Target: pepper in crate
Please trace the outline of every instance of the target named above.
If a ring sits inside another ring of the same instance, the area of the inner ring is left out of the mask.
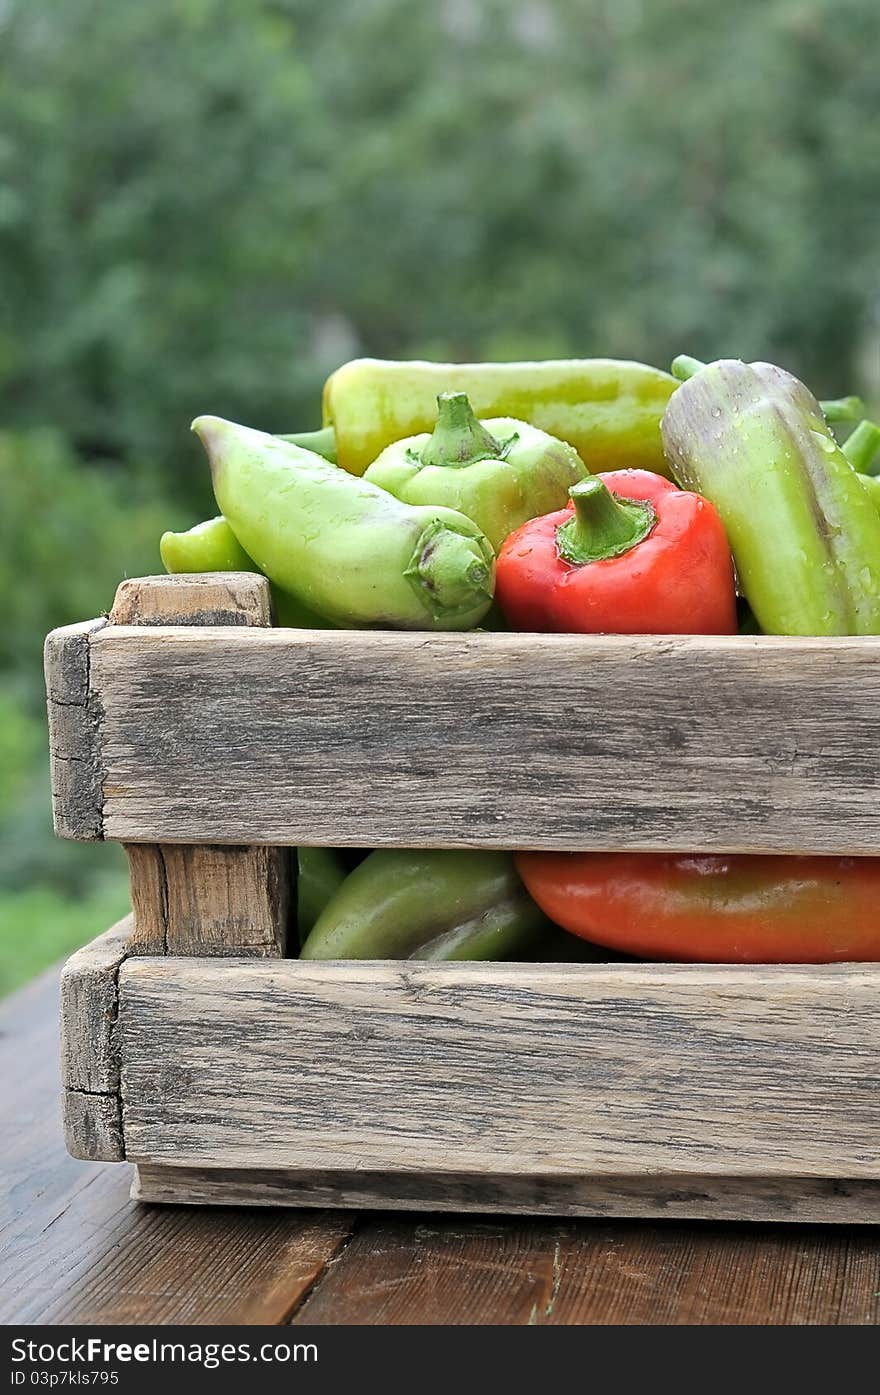
[[[661,477],[642,470],[625,470],[588,478],[572,487],[570,507],[528,522],[507,539],[498,557],[496,598],[513,629],[578,633],[735,633],[737,626],[733,570],[724,529],[714,507],[698,495],[680,490]]]

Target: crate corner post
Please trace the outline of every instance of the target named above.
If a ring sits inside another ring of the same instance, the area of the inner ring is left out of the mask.
[[[285,957],[290,894],[290,855],[286,847],[126,842],[134,925],[129,954]],[[125,581],[119,586],[110,618],[112,626],[223,626],[265,628],[271,624],[271,596],[266,578],[252,573],[209,573],[150,577]]]

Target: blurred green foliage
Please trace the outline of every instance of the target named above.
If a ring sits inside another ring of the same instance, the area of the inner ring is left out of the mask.
[[[180,504],[159,499],[156,484],[139,477],[137,470],[111,472],[80,461],[62,432],[48,428],[0,433],[0,589],[5,599],[0,649],[0,993],[76,942],[77,935],[123,913],[127,903],[124,858],[116,849],[60,842],[52,836],[48,791],[47,740],[41,672],[42,640],[48,629],[97,614],[111,605],[116,584],[124,576],[157,570],[156,539],[169,520],[183,521],[187,514]]]
[[[880,403],[878,204],[880,181],[880,11],[875,0],[744,0],[720,7],[693,0],[365,0],[160,0],[138,5],[92,0],[5,0],[0,11],[0,551],[6,604],[0,651],[0,878],[12,899],[0,902],[0,941],[42,941],[32,966],[72,934],[99,929],[82,910],[92,895],[98,921],[125,890],[112,852],[53,842],[47,816],[39,647],[46,629],[107,608],[119,577],[158,569],[156,539],[164,526],[184,526],[211,509],[207,476],[187,426],[197,412],[216,412],[276,431],[317,426],[323,377],[351,355],[482,357],[611,354],[666,364],[675,352],[776,358],[828,396],[858,390]],[[58,945],[37,928],[43,914],[58,927]]]

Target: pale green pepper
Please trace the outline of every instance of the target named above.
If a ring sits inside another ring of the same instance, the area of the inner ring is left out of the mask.
[[[569,488],[589,473],[574,447],[514,418],[500,417],[478,422],[465,392],[439,394],[438,417],[433,433],[410,436],[386,448],[369,467],[363,477],[410,504],[439,504],[460,511],[477,523],[496,551],[515,529],[533,518],[566,506]]]
[[[458,631],[475,627],[488,611],[494,591],[494,553],[479,528],[464,515],[442,507],[410,507],[383,490],[294,445],[219,418],[204,416],[192,423],[209,456],[216,500],[242,546],[272,583],[327,620],[341,626]]]
[[[168,573],[198,573],[236,571],[259,573],[260,569],[242,547],[225,518],[221,515],[196,525],[187,531],[179,532],[166,531],[160,539],[160,557]],[[271,586],[275,621],[281,627],[304,628],[327,628],[328,622],[279,587]]]

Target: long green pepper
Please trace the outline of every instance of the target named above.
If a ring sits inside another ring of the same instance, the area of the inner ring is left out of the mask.
[[[466,392],[479,418],[514,417],[573,445],[592,472],[639,467],[667,475],[659,428],[661,415],[677,383],[671,375],[642,363],[609,359],[584,359],[494,363],[445,363],[362,359],[343,364],[326,382],[323,393],[324,428],[331,428],[339,465],[360,476],[384,448],[400,439],[432,429],[438,392]]]
[[[441,507],[407,505],[380,488],[350,474],[310,451],[218,417],[202,416],[192,423],[209,456],[215,497],[241,545],[274,584],[329,621],[341,626],[433,630],[463,630],[475,627],[489,610],[494,590],[494,552],[477,525],[461,513]]]
[[[515,869],[512,853],[485,851],[381,849],[370,854],[348,877],[320,914],[300,953],[303,959],[369,959],[490,960],[521,957],[534,958],[543,943],[555,945],[557,938],[548,920],[528,895]]]

